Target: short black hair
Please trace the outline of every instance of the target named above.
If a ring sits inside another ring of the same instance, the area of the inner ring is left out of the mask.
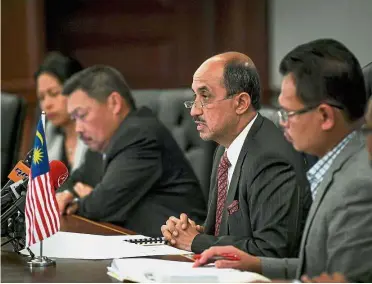
[[[350,51],[341,43],[332,39],[318,39],[296,47],[285,56],[280,63],[279,70],[282,75],[293,75],[297,91],[297,95],[305,105],[312,106],[325,102],[332,102],[342,106],[347,119],[352,122],[357,120],[363,117],[367,101],[362,70],[360,65],[354,54]]]
[[[234,59],[227,62],[224,67],[224,73],[223,80],[224,86],[227,92],[227,97],[232,96],[239,93],[244,92],[248,93],[251,99],[251,104],[255,110],[259,110],[260,106],[260,80],[259,75],[255,66],[245,61]]]
[[[104,103],[112,92],[118,92],[125,100],[129,105],[132,110],[136,108],[134,100],[130,90],[124,78],[120,72],[116,69],[112,67],[103,65],[96,65],[85,69],[77,73],[65,82],[62,93],[67,96],[79,89],[87,93],[88,96],[97,100]]]
[[[82,70],[83,68],[79,61],[72,57],[64,55],[62,53],[55,51],[48,53],[41,65],[39,66],[38,70],[34,74],[35,82],[41,74],[46,73],[50,74],[56,77],[60,82],[62,84],[73,75],[78,72]]]

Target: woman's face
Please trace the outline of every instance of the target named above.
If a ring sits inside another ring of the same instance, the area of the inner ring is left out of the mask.
[[[39,101],[41,109],[45,112],[48,120],[52,122],[56,126],[62,126],[67,124],[71,121],[67,111],[67,97],[61,94],[62,86],[58,79],[54,76],[50,74],[46,73],[42,73],[37,79],[37,94]]]

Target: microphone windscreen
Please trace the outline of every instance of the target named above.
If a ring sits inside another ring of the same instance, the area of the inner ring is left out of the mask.
[[[59,188],[67,179],[69,175],[68,169],[67,168],[64,163],[58,160],[53,160],[49,163],[50,167],[50,173],[51,179],[53,183],[55,190]]]
[[[16,182],[21,180],[29,176],[30,172],[30,168],[22,161],[19,161],[13,169],[9,174],[8,177],[11,181]]]

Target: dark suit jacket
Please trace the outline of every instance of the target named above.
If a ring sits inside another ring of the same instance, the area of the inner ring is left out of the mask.
[[[199,253],[211,246],[220,245],[232,245],[253,255],[278,257],[291,256],[297,255],[304,224],[311,202],[311,196],[305,172],[304,160],[285,139],[281,131],[269,120],[259,114],[246,138],[240,153],[229,187],[220,230],[220,236],[216,237],[214,235],[217,193],[216,173],[220,158],[225,150],[222,146],[216,150],[211,181],[210,199],[207,218],[205,224],[205,233],[197,235],[192,242],[192,251]]]
[[[184,155],[171,135],[162,123],[161,124],[148,108],[142,108],[130,113],[121,124],[112,138],[104,155],[103,168],[103,176],[100,183],[95,187],[91,194],[80,200],[78,214],[91,219],[113,223],[142,234],[152,236],[161,236],[160,228],[172,214],[176,216],[184,212],[202,222],[205,220],[206,210],[203,195],[196,177]],[[74,176],[74,182],[78,181],[80,177]]]

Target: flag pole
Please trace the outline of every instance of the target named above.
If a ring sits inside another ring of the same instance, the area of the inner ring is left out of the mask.
[[[38,257],[34,257],[32,258],[27,262],[30,268],[43,267],[51,266],[55,266],[56,264],[55,260],[51,259],[47,257],[43,256],[43,240],[42,240],[39,242],[40,246],[40,254]],[[45,134],[45,119],[46,115],[45,111],[42,111],[41,118],[43,129]]]

